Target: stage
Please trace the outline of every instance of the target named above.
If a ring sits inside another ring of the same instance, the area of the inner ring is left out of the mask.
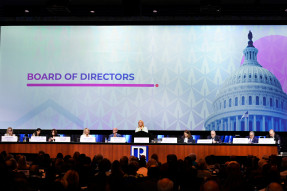
[[[160,144],[156,143],[152,144],[132,144],[98,143],[5,143],[1,142],[0,145],[0,151],[4,151],[4,150],[8,153],[38,153],[39,151],[43,151],[49,154],[51,158],[55,158],[60,151],[64,155],[73,155],[73,153],[77,151],[83,153],[92,158],[97,154],[102,154],[106,158],[112,161],[115,160],[119,160],[123,156],[131,156],[131,146],[148,146],[148,156],[150,156],[154,153],[158,154],[159,161],[166,162],[166,156],[169,154],[177,154],[178,159],[182,159],[191,153],[195,153],[197,155],[197,159],[204,158],[209,155],[222,156],[243,156],[252,155],[256,156],[260,158],[264,155],[278,155],[278,145],[246,144],[186,144]]]

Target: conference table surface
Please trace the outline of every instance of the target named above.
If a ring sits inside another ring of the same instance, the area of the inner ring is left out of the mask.
[[[155,152],[158,156],[160,161],[165,162],[167,154],[176,154],[179,159],[183,159],[191,153],[196,153],[197,159],[204,158],[209,155],[222,156],[246,156],[251,155],[256,156],[260,158],[264,155],[278,155],[278,146],[273,144],[203,144],[177,144],[155,143],[142,144],[136,143],[75,143],[71,142],[69,143],[33,142],[26,143],[24,142],[0,142],[0,152],[5,151],[9,153],[38,153],[39,151],[43,151],[48,154],[54,159],[60,151],[64,155],[73,155],[77,151],[85,154],[91,158],[98,154],[102,154],[106,158],[112,161],[115,160],[119,160],[123,156],[131,156],[131,146],[148,146],[148,154],[149,158]]]

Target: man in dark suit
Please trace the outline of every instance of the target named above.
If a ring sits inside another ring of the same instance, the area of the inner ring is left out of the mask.
[[[213,130],[210,132],[210,136],[207,137],[207,139],[212,139],[212,143],[222,143],[222,141],[220,137],[221,136],[217,136],[215,131]]]
[[[249,141],[249,143],[253,144],[254,143],[258,143],[258,138],[255,137],[255,133],[252,131],[250,131],[249,134],[249,136],[247,137]]]
[[[266,136],[266,138],[274,138],[274,140],[276,144],[280,144],[281,143],[281,139],[279,135],[275,133],[276,132],[272,129],[270,130],[269,131],[269,135]]]

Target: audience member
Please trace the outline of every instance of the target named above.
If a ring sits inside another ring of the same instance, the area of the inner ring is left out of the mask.
[[[271,191],[276,190],[283,190],[283,185],[286,185],[286,175],[283,174],[287,169],[287,158],[282,158],[282,162],[278,156],[265,156],[260,160],[256,157],[250,155],[245,158],[241,158],[233,156],[218,165],[217,160],[215,156],[208,156],[203,159],[196,160],[196,154],[191,154],[183,159],[178,159],[176,155],[172,154],[168,155],[166,163],[159,166],[155,155],[146,163],[145,156],[141,156],[139,160],[135,157],[122,156],[120,160],[116,160],[111,164],[110,160],[99,154],[94,156],[93,160],[83,153],[75,152],[73,158],[69,155],[64,156],[60,152],[55,159],[51,159],[48,153],[40,151],[34,160],[27,162],[25,155],[12,155],[5,152],[1,152],[0,157],[0,178],[1,190],[19,190],[64,191],[96,190],[111,191],[120,190],[131,191],[135,190],[140,191],[158,191],[162,190],[185,191],[191,190],[198,191],[216,191],[267,190]],[[28,169],[29,174],[25,174]]]
[[[147,177],[148,171],[148,169],[146,167],[146,159],[144,155],[143,154],[140,158],[139,163],[139,168],[137,172],[138,175],[142,175],[143,177]]]
[[[211,180],[207,181],[207,182],[203,184],[203,188],[202,191],[220,191],[219,186],[216,181],[212,180]]]
[[[173,181],[171,181],[171,180],[167,178],[162,178],[164,179],[160,179],[157,184],[158,191],[172,191],[173,189],[173,185],[174,187]]]
[[[151,155],[151,159],[154,159],[157,163],[159,167],[161,165],[161,163],[158,159],[158,155],[154,153],[154,154]]]
[[[79,179],[79,175],[77,171],[73,170],[68,170],[65,174],[61,182],[63,186],[66,189],[64,190],[71,191],[80,191],[81,189],[80,190]]]
[[[199,159],[197,171],[197,176],[198,178],[206,180],[207,178],[211,177],[212,173],[207,169],[207,167],[206,163],[204,159]]]
[[[27,164],[26,157],[24,156],[20,156],[20,158],[18,160],[18,168],[16,169],[21,170],[27,170],[31,167]]]
[[[273,182],[274,183],[270,183],[266,188],[266,191],[283,191],[283,189],[281,185],[279,183]]]

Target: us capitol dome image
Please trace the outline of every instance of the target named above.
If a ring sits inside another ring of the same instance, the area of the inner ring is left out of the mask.
[[[248,45],[243,51],[245,59],[243,64],[230,76],[226,79],[218,93],[213,103],[213,112],[206,120],[204,126],[206,130],[233,131],[268,131],[273,128],[276,131],[282,131],[287,130],[287,95],[283,91],[280,83],[276,77],[269,71],[261,66],[257,61],[257,57],[258,49],[255,48],[253,44],[251,30],[248,35]]]

